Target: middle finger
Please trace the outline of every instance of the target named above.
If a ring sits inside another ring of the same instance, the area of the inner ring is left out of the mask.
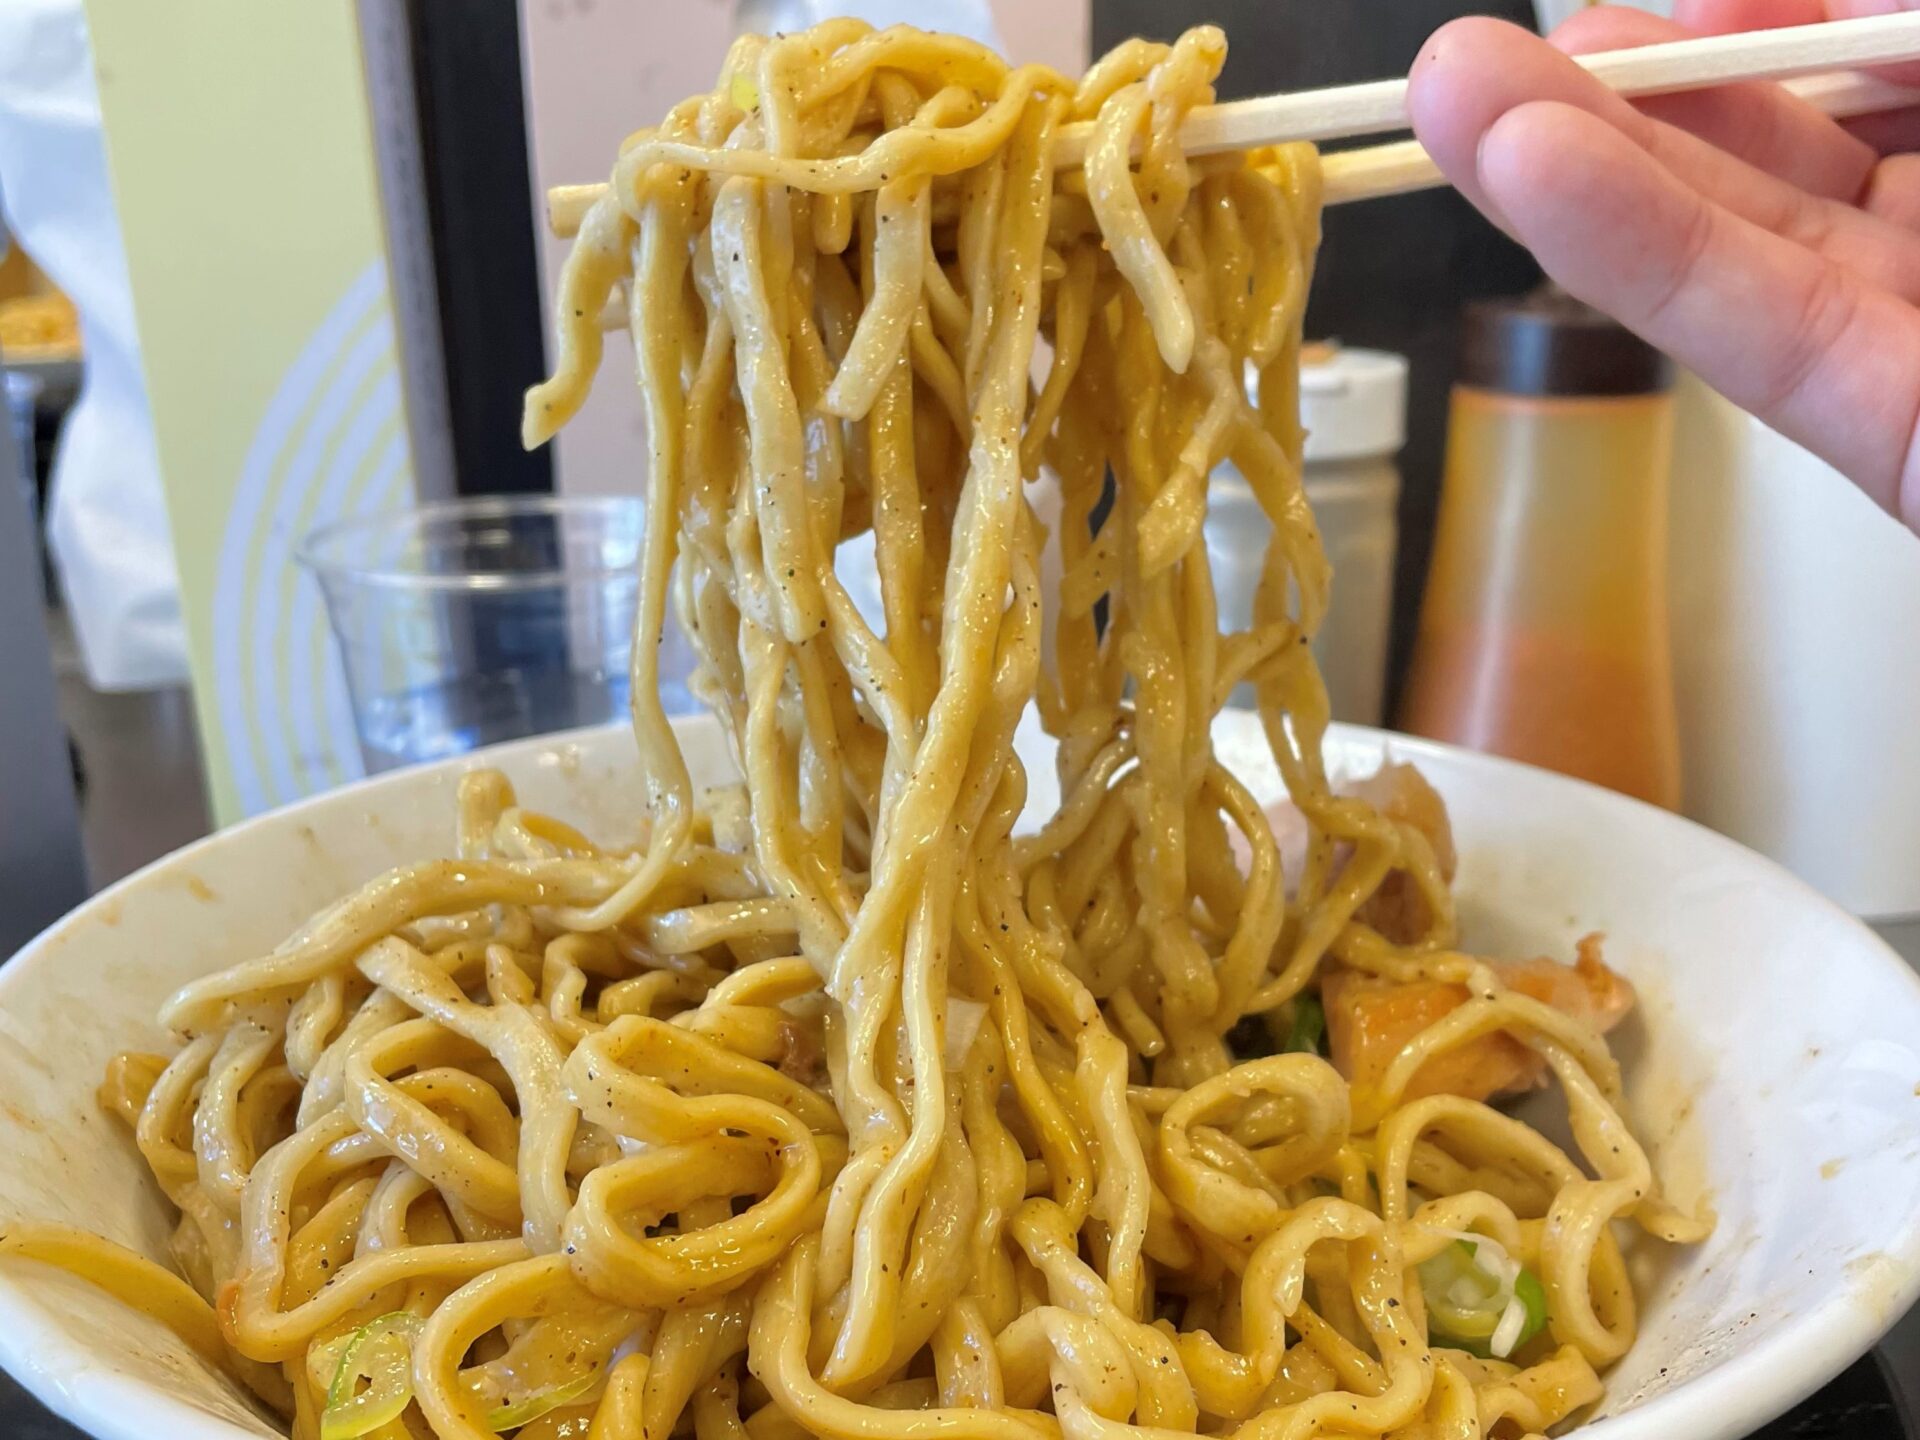
[[[1872,148],[1849,134],[1825,114],[1776,85],[1752,82],[1635,101],[1641,113],[1686,131],[1808,193],[1851,203],[1861,194],[1877,158]],[[1578,13],[1555,31],[1550,42],[1568,54],[1581,55],[1693,38],[1697,32],[1641,11],[1607,6]]]
[[[1451,174],[1471,173],[1471,150],[1502,115],[1526,103],[1544,100],[1573,106],[1609,123],[1680,180],[1722,208],[1847,267],[1868,283],[1920,301],[1920,236],[1833,199],[1808,193],[1677,127],[1650,118],[1565,56],[1517,26],[1471,17],[1447,25],[1427,44],[1415,66],[1410,102],[1420,134]],[[1856,193],[1865,188],[1874,173],[1869,162],[1855,178]]]

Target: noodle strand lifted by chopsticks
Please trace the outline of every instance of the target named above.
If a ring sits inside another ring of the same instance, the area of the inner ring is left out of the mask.
[[[1447,869],[1432,828],[1331,787],[1321,753],[1329,705],[1308,644],[1327,609],[1329,573],[1303,492],[1297,398],[1302,313],[1318,240],[1318,160],[1308,148],[1190,161],[1175,136],[1225,60],[1217,30],[1119,47],[1078,84],[954,39],[837,20],[800,35],[737,42],[716,87],[628,141],[564,271],[555,375],[527,396],[525,439],[540,444],[578,410],[601,358],[600,313],[624,286],[648,434],[648,519],[631,688],[648,809],[637,846],[603,850],[479,772],[462,785],[458,858],[397,871],[323,914],[276,952],[188,986],[165,1007],[181,1053],[122,1059],[105,1089],[179,1213],[179,1281],[125,1251],[51,1227],[15,1227],[0,1247],[65,1264],[167,1317],[306,1437],[588,1433],[596,1440],[789,1440],[1112,1440],[1126,1433],[1234,1433],[1252,1440],[1541,1432],[1589,1402],[1635,1328],[1617,1221],[1678,1241],[1704,1232],[1662,1204],[1645,1153],[1621,1121],[1619,1073],[1595,1028],[1456,948]],[[1297,1033],[1335,978],[1452,997],[1375,1075],[1346,1077],[1312,1048],[1235,1061],[1249,1016]],[[1231,457],[1275,529],[1250,630],[1222,635],[1201,527],[1208,474]],[[657,644],[671,602],[701,657],[695,685],[729,736],[742,780],[699,801],[658,695]],[[1269,817],[1211,747],[1212,717],[1247,680],[1308,841],[1290,875]],[[1494,1043],[1565,1093],[1579,1156],[1477,1098],[1422,1079]],[[1016,837],[1029,786],[1013,730],[1032,706],[1058,744],[1059,809]],[[833,570],[838,545],[872,530],[885,624],[872,629]],[[1053,137],[1070,120],[1095,125],[1083,171],[1055,174]],[[1043,531],[1027,489],[1044,470],[1059,486],[1058,533]]]

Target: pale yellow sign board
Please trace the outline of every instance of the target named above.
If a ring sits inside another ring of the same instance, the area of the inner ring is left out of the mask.
[[[359,774],[351,716],[316,586],[297,572],[291,554],[300,536],[324,519],[406,504],[412,484],[365,81],[352,0],[87,0],[108,148],[179,568],[197,706],[216,820],[224,824]]]

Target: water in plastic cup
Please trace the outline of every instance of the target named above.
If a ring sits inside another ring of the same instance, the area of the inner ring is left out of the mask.
[[[347,520],[318,529],[300,546],[299,559],[320,581],[344,665],[363,759],[369,773],[463,753],[497,742],[621,719],[629,714],[628,674],[645,515],[638,499],[538,497],[474,498]],[[686,687],[693,656],[671,616],[661,648],[661,690],[670,714],[697,709]]]

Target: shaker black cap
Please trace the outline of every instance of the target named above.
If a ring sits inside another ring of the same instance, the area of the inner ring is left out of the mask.
[[[1551,286],[1526,296],[1477,302],[1466,310],[1459,383],[1472,388],[1525,397],[1624,396],[1659,393],[1672,387],[1675,372],[1671,359],[1604,314]]]

